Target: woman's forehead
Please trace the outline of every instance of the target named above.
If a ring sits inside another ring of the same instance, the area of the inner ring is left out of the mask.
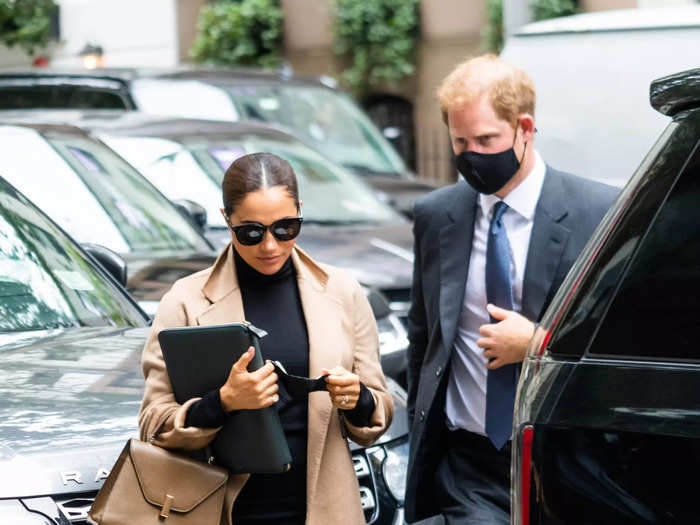
[[[285,186],[274,186],[249,192],[235,208],[233,213],[239,220],[250,221],[264,222],[268,220],[273,221],[285,217],[294,216],[298,213],[295,201]]]

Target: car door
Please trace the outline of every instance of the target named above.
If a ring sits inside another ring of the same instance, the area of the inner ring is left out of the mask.
[[[514,519],[515,524],[585,524],[697,523],[696,481],[700,466],[700,184],[700,110],[678,114],[605,219],[550,307],[530,348],[519,392],[516,426],[517,433]]]

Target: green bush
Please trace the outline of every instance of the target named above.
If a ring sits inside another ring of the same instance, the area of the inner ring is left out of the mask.
[[[572,15],[577,12],[576,3],[572,0],[532,0],[530,4],[532,12],[533,18],[536,21],[559,17]]]
[[[19,46],[32,55],[36,48],[46,47],[50,38],[50,32],[51,14],[59,8],[54,0],[0,0],[0,42],[8,47]]]
[[[198,20],[198,33],[191,51],[191,56],[195,61],[219,65],[230,65],[272,67],[279,65],[281,61],[283,17],[279,2],[275,0],[243,0],[239,2],[233,2],[226,0],[220,0],[215,3],[201,7]]]
[[[502,0],[487,0],[487,25],[484,30],[483,37],[483,47],[488,51],[498,53],[501,51],[503,44],[503,7]],[[538,21],[553,18],[572,15],[578,11],[574,0],[530,0],[530,6],[533,21]]]
[[[391,85],[414,73],[416,45],[419,31],[419,0],[335,0],[335,52],[345,58],[351,65],[343,71],[342,78],[345,84],[357,93],[361,93],[369,88],[386,84]]]

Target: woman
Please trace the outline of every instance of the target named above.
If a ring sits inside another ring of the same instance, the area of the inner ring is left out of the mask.
[[[221,524],[291,524],[364,523],[357,479],[341,425],[345,425],[349,438],[366,447],[379,437],[391,423],[393,406],[378,359],[378,341],[376,325],[368,302],[359,284],[337,269],[316,263],[294,244],[302,223],[296,178],[289,163],[271,154],[261,153],[239,157],[228,169],[222,182],[224,213],[233,241],[211,268],[178,280],[162,299],[142,359],[146,385],[139,421],[142,440],[156,434],[153,443],[167,448],[198,449],[208,445],[231,411],[266,407],[276,404],[293,459],[292,470],[283,474],[231,475]],[[327,392],[316,392],[292,399],[279,387],[273,365],[269,363],[251,374],[245,369],[255,350],[249,349],[232,368],[227,383],[200,399],[192,399],[180,406],[174,399],[157,338],[158,332],[167,327],[222,324],[246,320],[269,332],[260,342],[264,359],[280,361],[289,374],[314,377],[327,373]]]

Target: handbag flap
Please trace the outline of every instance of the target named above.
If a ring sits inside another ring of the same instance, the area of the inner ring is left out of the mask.
[[[130,440],[129,454],[136,472],[136,476],[145,499],[151,504],[162,507],[167,495],[173,498],[171,509],[180,512],[189,512],[227,482],[228,473],[226,469],[191,459],[152,444],[133,439]]]

